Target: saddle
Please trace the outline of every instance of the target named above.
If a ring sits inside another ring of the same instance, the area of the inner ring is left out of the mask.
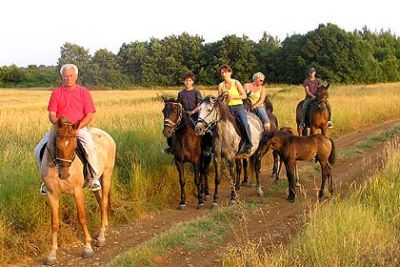
[[[80,140],[78,138],[77,143],[77,147],[75,152],[83,164],[83,176],[87,179],[92,178],[90,177],[95,177],[95,175],[94,171],[92,167],[89,163],[87,154]],[[42,161],[46,147],[47,147],[47,143],[45,143],[41,149],[39,159],[40,157],[40,161]]]

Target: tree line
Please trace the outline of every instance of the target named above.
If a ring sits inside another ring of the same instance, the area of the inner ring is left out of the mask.
[[[257,43],[246,36],[228,35],[215,42],[206,43],[202,36],[186,34],[166,36],[164,39],[152,38],[148,41],[124,43],[116,54],[106,49],[99,49],[92,56],[87,49],[76,44],[66,43],[61,47],[57,66],[42,66],[31,65],[23,69],[14,65],[0,67],[0,86],[53,86],[60,83],[58,71],[61,65],[68,63],[75,63],[80,69],[80,82],[88,86],[114,88],[137,86],[173,86],[180,85],[184,73],[190,70],[196,73],[198,84],[209,85],[217,84],[220,80],[219,67],[224,63],[232,66],[235,78],[243,82],[249,81],[253,73],[260,71],[266,75],[268,82],[279,83],[301,83],[305,77],[306,69],[312,66],[316,67],[319,77],[332,83],[361,83],[392,82],[400,80],[400,38],[389,31],[374,32],[365,27],[361,30],[347,32],[334,24],[320,24],[316,29],[304,34],[295,34],[288,36],[282,41],[264,32],[262,37]]]

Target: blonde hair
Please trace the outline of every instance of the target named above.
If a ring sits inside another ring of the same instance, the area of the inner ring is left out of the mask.
[[[65,64],[61,67],[60,72],[61,76],[63,77],[64,68],[65,69],[72,69],[70,68],[74,69],[76,76],[78,76],[78,69],[76,65],[72,64]]]
[[[252,78],[253,82],[257,80],[265,80],[265,76],[262,72],[258,72],[254,74]]]

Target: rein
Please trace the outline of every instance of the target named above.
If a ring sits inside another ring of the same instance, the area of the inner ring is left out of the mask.
[[[181,104],[180,103],[170,102],[169,103],[173,105],[177,105],[178,107],[178,118],[175,122],[172,120],[168,118],[165,118],[164,121],[164,127],[170,127],[172,130],[173,133],[178,127],[183,117],[183,108]]]
[[[198,118],[197,123],[203,123],[205,126],[205,131],[207,131],[215,127],[221,120],[220,118],[218,121],[218,117],[219,115],[217,111],[218,111],[218,109],[216,110],[214,109],[214,112],[211,112],[207,114],[204,118]],[[210,116],[212,115],[210,114],[214,114],[214,118],[208,123],[205,119]],[[213,108],[214,108],[217,103],[218,102],[214,103]]]

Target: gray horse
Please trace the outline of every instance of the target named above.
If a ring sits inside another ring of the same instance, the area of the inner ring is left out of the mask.
[[[231,204],[236,203],[236,193],[240,187],[240,181],[238,176],[234,175],[233,166],[235,160],[250,158],[254,155],[258,148],[263,136],[263,125],[256,115],[249,113],[247,114],[251,132],[253,147],[249,153],[238,153],[240,149],[241,141],[240,131],[236,123],[225,102],[227,95],[222,95],[218,97],[208,96],[202,101],[197,123],[196,124],[195,130],[198,135],[204,135],[208,130],[212,130],[214,135],[214,144],[213,148],[214,152],[215,178],[215,186],[212,207],[218,206],[218,186],[220,182],[222,158],[226,159],[228,164],[231,186]],[[257,178],[257,194],[261,196],[263,195],[260,184]],[[254,170],[254,164],[252,164],[251,169]],[[231,178],[235,176],[235,181]],[[253,158],[252,162],[257,159]]]

